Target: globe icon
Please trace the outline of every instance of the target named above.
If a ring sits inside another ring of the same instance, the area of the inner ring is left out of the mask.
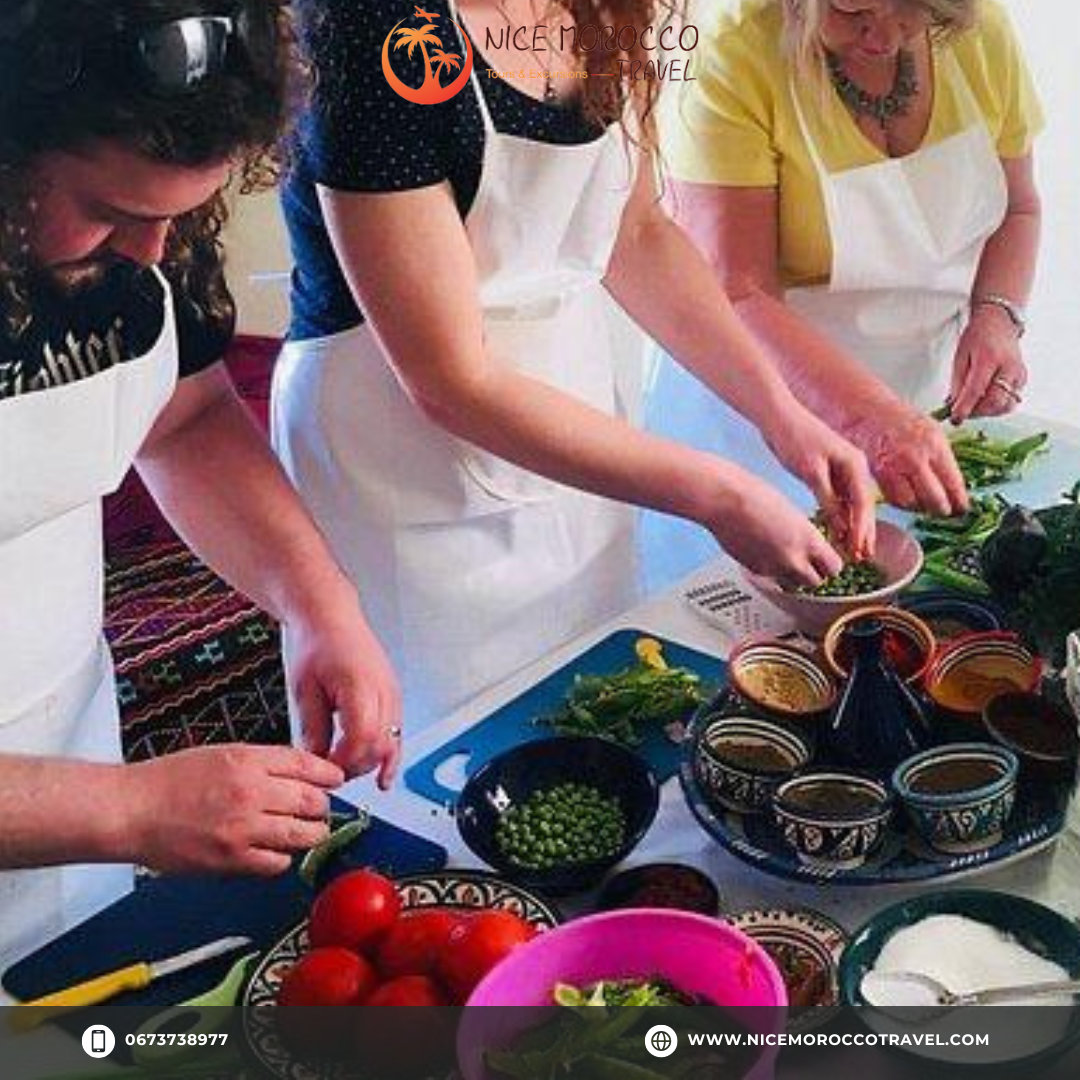
[[[645,1033],[645,1047],[648,1053],[654,1057],[661,1058],[668,1057],[676,1051],[678,1044],[678,1034],[668,1025],[659,1024],[652,1027]]]

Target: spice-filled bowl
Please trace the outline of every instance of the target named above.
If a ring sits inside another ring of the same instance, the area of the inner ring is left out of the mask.
[[[812,757],[812,744],[806,736],[790,726],[751,717],[727,716],[702,724],[691,744],[694,771],[712,808],[746,814],[767,812],[778,788],[795,773],[809,764]]]
[[[772,1034],[785,1030],[787,995],[781,973],[763,948],[750,937],[717,919],[678,911],[631,910],[604,913],[580,918],[515,950],[482,981],[468,1001],[459,1030],[459,1060],[465,1080],[491,1080],[485,1050],[512,1048],[525,1033],[552,1019],[557,986],[585,993],[601,983],[664,983],[682,995],[720,1008],[698,1008],[691,1014],[695,1030],[722,1028]],[[724,1076],[771,1079],[775,1049],[726,1060]],[[642,1025],[635,1029],[637,1047],[652,1023],[636,1009],[628,1009],[642,1017],[639,1022],[626,1015],[624,1023]],[[486,1009],[471,1006],[508,1006],[512,1008]],[[592,1075],[586,1062],[579,1074]],[[624,1072],[628,1076],[637,1075],[640,1067]]]
[[[707,874],[694,867],[678,863],[649,863],[631,868],[614,874],[605,882],[598,897],[596,906],[598,910],[607,911],[640,908],[681,910],[714,917],[720,912],[721,898],[717,886]]]
[[[745,571],[748,581],[772,604],[791,618],[799,630],[811,636],[820,637],[839,616],[857,608],[872,605],[889,605],[895,602],[898,595],[918,577],[924,562],[923,550],[917,540],[900,527],[889,522],[879,521],[876,526],[877,540],[875,551],[870,562],[876,570],[876,582],[873,587],[863,587],[863,579],[854,580],[850,568],[845,571],[843,584],[827,582],[817,591],[789,590],[774,579]],[[842,592],[857,587],[859,591]]]
[[[880,848],[886,836],[893,813],[893,800],[887,787],[876,780],[850,773],[822,771],[804,774],[787,781],[777,789],[773,804],[773,813],[781,835],[805,864],[828,864],[838,869],[856,869]]]
[[[1042,673],[1042,661],[1023,644],[1018,635],[1008,632],[963,635],[940,651],[926,675],[925,682],[927,693],[943,718],[951,722],[958,735],[977,738],[981,731],[984,710],[995,697],[1006,693],[1033,692],[1038,688]]]
[[[928,1029],[912,1026],[916,1007],[926,1003],[905,986],[867,976],[906,971],[931,977],[958,992],[1080,976],[1080,927],[1054,910],[1015,894],[971,889],[924,893],[882,910],[856,932],[842,954],[839,967],[840,998],[845,1005],[858,1006],[857,1015],[876,1031],[912,1034],[921,1030],[939,1031],[944,1040],[953,1032],[974,1032],[971,1009],[961,1009],[944,1015]],[[1069,1008],[1008,1008],[994,1011],[993,1033],[986,1048],[976,1049],[968,1043],[953,1050],[926,1040],[922,1049],[908,1051],[935,1063],[980,1068],[1023,1063],[1028,1067],[1050,1060],[1080,1039],[1080,1014]],[[894,1020],[879,1009],[913,1006],[911,1014]]]
[[[1027,781],[1074,782],[1076,778],[1080,743],[1077,721],[1070,713],[1054,704],[1042,695],[1030,693],[1008,693],[996,697],[984,708],[983,719],[987,733],[992,741],[1012,751],[1019,760],[1021,778]]]
[[[588,890],[637,846],[655,819],[660,795],[655,775],[639,754],[605,739],[570,736],[527,742],[495,757],[470,777],[456,803],[456,820],[461,838],[475,855],[508,879],[555,896]]]
[[[899,765],[893,775],[893,788],[915,827],[932,849],[949,855],[972,854],[985,850],[999,843],[1015,804],[1018,770],[1018,759],[1009,749],[991,744],[971,743],[942,746],[918,754]]]
[[[921,681],[933,660],[937,644],[935,637],[929,626],[920,618],[901,608],[876,605],[855,609],[839,617],[826,632],[822,648],[828,668],[837,679],[844,680],[849,677],[854,659],[855,647],[850,632],[853,625],[863,619],[873,619],[881,623],[884,629],[884,653],[898,673],[908,684],[915,685]]]
[[[787,721],[805,722],[815,726],[829,713],[839,695],[837,686],[825,667],[807,652],[791,644],[764,638],[751,638],[740,643],[733,651],[729,659],[728,677],[736,695],[771,717]]]

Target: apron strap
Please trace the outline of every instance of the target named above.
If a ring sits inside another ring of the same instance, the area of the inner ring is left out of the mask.
[[[977,124],[990,136],[985,117],[963,69],[951,48],[939,53],[937,47],[931,42],[931,64],[935,71],[940,71],[934,57],[941,57],[942,66],[949,65],[961,104],[961,112],[963,119],[962,131]],[[810,125],[800,98],[794,70],[789,73],[788,85],[800,130],[810,158],[823,185],[831,174],[823,158],[818,144],[811,131]],[[935,87],[935,95],[940,91],[940,87]]]
[[[485,132],[489,137],[497,134],[497,129],[495,125],[483,90],[474,56],[474,61],[471,79],[484,125]],[[468,53],[468,44],[464,28],[460,21],[460,15],[457,0],[448,0],[449,9],[463,47],[463,52]]]

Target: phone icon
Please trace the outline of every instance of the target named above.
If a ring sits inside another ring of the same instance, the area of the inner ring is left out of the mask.
[[[106,1033],[104,1028],[96,1028],[92,1030],[91,1041],[91,1047],[94,1053],[100,1053],[102,1054],[106,1052]]]
[[[99,1024],[88,1027],[83,1033],[81,1042],[83,1050],[89,1056],[95,1058],[104,1058],[113,1053],[116,1045],[116,1039],[111,1029],[105,1025]]]

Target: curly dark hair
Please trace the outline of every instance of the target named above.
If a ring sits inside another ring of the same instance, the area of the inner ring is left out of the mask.
[[[11,339],[24,334],[34,320],[28,289],[33,270],[28,234],[36,204],[29,180],[36,159],[49,152],[75,151],[97,140],[115,141],[158,162],[192,168],[232,159],[239,191],[248,192],[269,186],[277,176],[282,133],[302,94],[304,73],[295,51],[287,0],[3,0],[6,10],[0,14],[0,321]],[[183,94],[153,93],[115,61],[125,28],[152,26],[185,16],[242,14],[263,29],[260,48],[246,47],[204,86]],[[235,312],[224,278],[221,232],[229,217],[225,194],[173,222],[162,269],[202,317],[218,325],[231,324]]]

